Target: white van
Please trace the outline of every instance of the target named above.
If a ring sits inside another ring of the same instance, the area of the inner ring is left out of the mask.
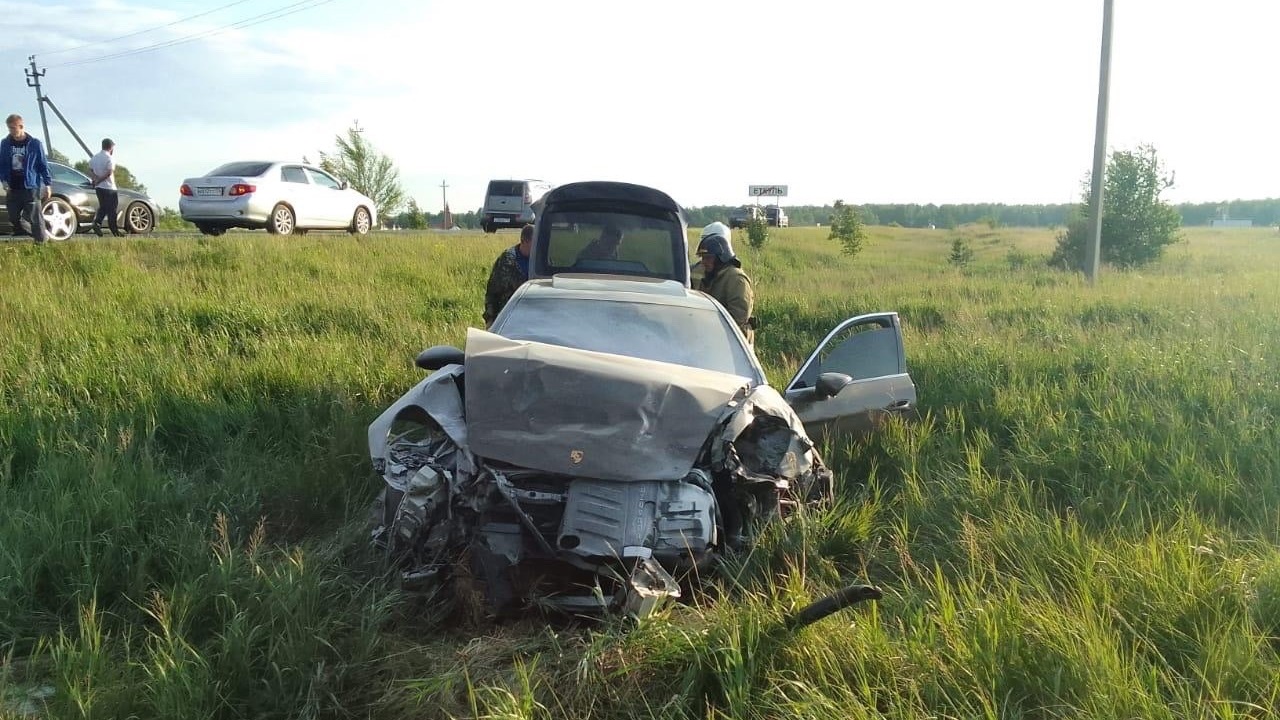
[[[536,218],[536,207],[544,195],[552,189],[552,185],[544,181],[531,179],[518,180],[508,179],[506,180],[491,180],[488,185],[481,216],[481,227],[487,233],[493,233],[502,228],[519,228],[526,224],[532,224]]]

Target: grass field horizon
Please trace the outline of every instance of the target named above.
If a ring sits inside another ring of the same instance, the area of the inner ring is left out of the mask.
[[[749,556],[733,558],[715,578],[719,591],[667,609],[634,628],[619,620],[588,627],[530,618],[498,625],[441,615],[436,601],[400,593],[367,543],[368,510],[379,486],[366,455],[366,424],[422,376],[411,359],[429,344],[462,344],[467,326],[480,326],[488,267],[515,234],[383,232],[360,238],[318,232],[294,239],[236,232],[219,238],[83,239],[44,247],[0,244],[0,689],[0,717],[152,718],[633,717],[1266,718],[1280,713],[1280,362],[1280,237],[1274,229],[1188,229],[1159,263],[1135,272],[1105,271],[1096,286],[1043,265],[1053,246],[1052,230],[967,226],[954,231],[872,227],[864,253],[846,258],[824,228],[775,229],[763,250],[734,243],[756,285],[759,355],[774,385],[784,382],[830,327],[851,314],[899,310],[923,417],[867,440],[822,448],[839,479],[836,505],[777,526]],[[787,612],[859,579],[883,587],[884,599],[790,635],[779,629]],[[946,262],[954,237],[965,237],[976,256],[963,270]]]

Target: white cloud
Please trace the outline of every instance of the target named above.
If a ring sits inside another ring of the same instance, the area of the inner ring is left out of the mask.
[[[255,1],[164,30],[72,53],[48,55],[47,92],[84,135],[116,137],[123,158],[166,205],[176,204],[176,183],[228,159],[251,156],[312,157],[357,117],[372,142],[397,161],[409,190],[426,208],[439,208],[440,180],[448,179],[454,209],[475,209],[489,177],[541,177],[557,182],[594,178],[622,179],[658,186],[689,205],[741,201],[749,182],[789,183],[795,203],[949,201],[1064,202],[1075,199],[1092,153],[1102,3],[920,0],[886,3],[667,1],[627,4],[593,2],[338,0],[286,18],[177,47],[74,67],[55,65],[211,29],[286,5],[293,0]],[[1278,55],[1268,35],[1280,16],[1273,3],[1128,0],[1117,7],[1110,136],[1113,148],[1151,141],[1179,176],[1174,200],[1276,195],[1272,171],[1280,156],[1271,126],[1278,105],[1270,86]],[[26,115],[36,114],[20,71],[28,54],[109,38],[197,13],[209,5],[97,0],[86,10],[83,2],[0,3],[12,51],[0,55],[10,68],[0,85]],[[75,146],[57,129],[54,143],[64,151]]]

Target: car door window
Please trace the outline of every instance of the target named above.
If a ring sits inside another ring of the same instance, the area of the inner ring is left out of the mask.
[[[907,416],[914,411],[916,392],[913,382],[907,372],[898,317],[895,313],[878,313],[849,319],[837,326],[810,356],[785,391],[785,396],[812,437],[859,435],[872,431],[890,416]],[[822,373],[841,373],[853,379],[833,396],[821,396],[814,390]]]
[[[311,168],[305,168],[306,173],[312,183],[318,186],[336,190],[341,189],[340,184],[337,180],[325,173]]]
[[[791,384],[790,389],[813,388],[820,374],[827,372],[843,373],[858,381],[900,374],[904,372],[899,333],[893,321],[893,315],[869,318],[860,322],[847,321],[836,330],[809,359]]]
[[[62,182],[75,185],[79,185],[89,183],[89,178],[72,168],[56,164],[50,163],[49,168],[53,179],[58,182]]]
[[[281,178],[283,182],[292,183],[307,184],[308,180],[302,168],[298,166],[284,166],[281,170]]]

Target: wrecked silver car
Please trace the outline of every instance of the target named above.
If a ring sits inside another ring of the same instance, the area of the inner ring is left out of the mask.
[[[465,351],[437,347],[422,354],[420,364],[435,371],[381,415],[368,430],[372,460],[385,483],[378,510],[377,542],[396,558],[407,581],[446,580],[463,562],[471,582],[479,583],[496,613],[528,601],[574,612],[622,609],[638,613],[680,592],[678,578],[731,549],[749,546],[758,528],[797,503],[825,497],[832,479],[790,404],[766,383],[761,369],[723,310],[706,296],[672,282],[561,276],[528,282],[512,300],[492,332],[469,330]],[[800,407],[821,407],[830,421],[839,415],[837,396],[859,384],[844,373],[815,371],[816,386],[790,390]],[[857,333],[868,338],[879,329],[897,338],[895,315],[888,326]]]
[[[687,288],[685,278],[563,272],[530,280],[515,293],[489,331],[469,329],[464,350],[439,346],[422,352],[416,363],[433,372],[391,406],[369,427],[370,458],[384,485],[375,509],[374,541],[391,556],[408,584],[464,579],[482,592],[494,614],[531,604],[579,614],[618,610],[640,615],[681,592],[681,580],[729,551],[749,547],[763,526],[798,505],[828,497],[833,479],[807,433],[866,428],[885,415],[910,410],[916,392],[906,370],[897,315],[886,312],[849,319],[830,333],[781,394],[769,386],[759,362],[726,311],[708,295]],[[572,241],[583,247],[605,223],[629,233],[615,201],[607,217],[578,208],[571,218],[557,218],[553,201],[539,220],[542,241],[554,243],[546,257],[573,258]],[[635,223],[656,243],[623,243],[606,262],[625,267],[687,267],[686,258],[655,260],[653,245],[675,238],[646,216]]]

